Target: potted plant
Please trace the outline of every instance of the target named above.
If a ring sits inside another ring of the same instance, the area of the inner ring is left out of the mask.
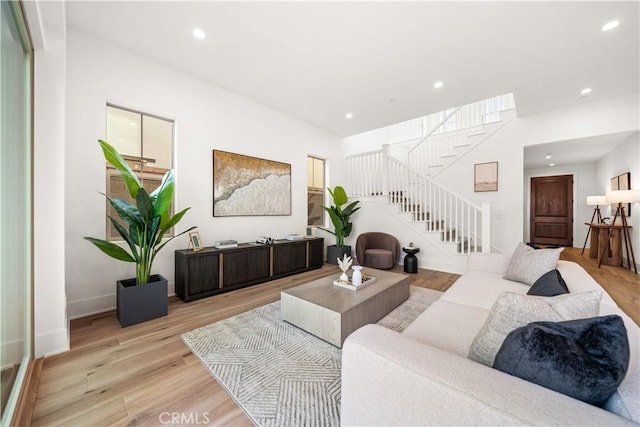
[[[327,247],[327,262],[333,264],[338,264],[338,259],[343,259],[344,255],[351,256],[351,246],[344,246],[344,238],[350,236],[352,229],[352,224],[349,218],[361,207],[357,207],[358,201],[353,202],[349,204],[343,209],[343,205],[347,204],[348,198],[345,189],[340,186],[336,186],[333,191],[329,187],[328,190],[333,198],[334,205],[330,207],[322,206],[328,212],[334,227],[334,231],[320,227],[324,230],[336,236],[336,244]]]
[[[150,194],[144,189],[139,179],[115,149],[105,141],[99,140],[105,158],[121,175],[135,204],[130,203],[122,199],[105,196],[120,218],[129,228],[122,225],[112,217],[108,217],[114,227],[129,247],[129,251],[112,242],[90,237],[84,237],[106,254],[118,260],[136,263],[136,278],[117,281],[117,314],[120,324],[124,327],[166,315],[168,311],[167,288],[167,280],[159,274],[151,275],[152,264],[158,252],[171,240],[197,227],[192,227],[164,241],[163,236],[181,220],[189,208],[186,208],[170,217],[170,207],[173,199],[174,183],[173,169],[166,172],[159,187]]]

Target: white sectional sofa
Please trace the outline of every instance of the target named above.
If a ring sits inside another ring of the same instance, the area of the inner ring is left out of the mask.
[[[345,341],[342,352],[341,425],[557,425],[588,426],[638,425],[640,421],[640,373],[639,369],[640,329],[615,303],[604,290],[600,306],[600,315],[619,314],[624,321],[630,344],[630,361],[627,373],[618,390],[602,409],[475,362],[468,358],[469,346],[488,316],[494,301],[501,292],[507,291],[526,294],[530,286],[502,279],[510,260],[510,256],[495,254],[471,254],[467,270],[442,297],[417,318],[402,334],[376,325],[368,325],[356,331]],[[557,266],[571,293],[602,289],[584,269],[574,262],[559,261]]]

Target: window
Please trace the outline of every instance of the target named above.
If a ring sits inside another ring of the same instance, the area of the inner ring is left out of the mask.
[[[32,52],[20,3],[1,1],[0,7],[0,231],[0,425],[18,425],[14,414],[20,390],[23,386],[28,363],[32,356],[33,327],[32,322],[32,225],[32,142],[31,127],[33,123],[31,109]]]
[[[308,186],[307,190],[308,198],[308,225],[313,225],[324,226],[324,212],[322,208],[324,204],[324,191],[325,185],[324,181],[325,169],[325,161],[321,159],[309,156],[308,159]]]
[[[173,121],[107,104],[107,129],[106,134],[107,142],[114,146],[131,167],[137,174],[145,189],[150,193],[159,186],[165,173],[173,167]],[[130,196],[124,181],[113,167],[107,162],[106,166],[107,178],[107,195],[133,202]],[[107,218],[107,240],[121,240],[121,237]],[[114,210],[107,201],[107,215],[119,219]],[[173,230],[169,230],[168,236],[173,236]]]

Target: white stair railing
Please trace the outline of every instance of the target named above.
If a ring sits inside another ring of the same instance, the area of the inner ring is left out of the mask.
[[[424,223],[426,231],[441,232],[441,241],[458,244],[458,252],[467,253],[479,251],[490,252],[490,203],[479,207],[430,180],[426,175],[388,155],[389,146],[387,145],[381,150],[355,155],[347,157],[347,167],[349,171],[349,193],[351,197],[387,196],[390,202],[399,204],[402,211],[412,213],[412,221]]]
[[[442,166],[445,158],[455,156],[457,148],[469,146],[469,136],[482,132],[485,124],[500,121],[500,112],[514,108],[514,101],[512,93],[469,104],[430,116],[426,116],[424,120],[435,122],[436,126],[408,151],[407,163],[417,170],[429,175],[431,172],[430,168]],[[446,120],[436,120],[444,116]]]

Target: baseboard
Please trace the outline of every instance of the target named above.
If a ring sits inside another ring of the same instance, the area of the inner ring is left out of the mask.
[[[27,426],[31,425],[39,384],[44,358],[29,361],[26,374],[24,380],[17,402],[15,411],[10,424],[11,427]]]
[[[13,365],[13,362],[21,360],[24,356],[24,339],[12,340],[14,341],[3,342],[0,347],[1,348],[2,360],[3,362],[10,361],[10,363],[6,365],[0,366],[3,370]]]
[[[68,302],[67,307],[69,318],[69,320],[72,320],[92,315],[114,310],[116,309],[116,294],[114,293],[85,299]],[[168,298],[176,295],[174,291],[174,284],[170,282],[168,285]]]
[[[71,320],[116,309],[116,293],[111,294],[103,295],[96,297],[89,298],[81,300],[71,301],[68,302],[67,307],[70,321]]]
[[[70,349],[69,336],[69,327],[43,334],[35,336],[35,346],[34,353],[36,357],[46,357],[65,352]]]

